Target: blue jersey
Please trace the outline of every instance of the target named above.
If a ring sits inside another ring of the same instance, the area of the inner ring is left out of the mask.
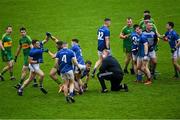
[[[85,65],[85,63],[82,55],[82,51],[79,45],[73,45],[71,49],[74,53],[75,53],[78,64]]]
[[[32,48],[30,51],[29,55],[32,59],[33,58],[34,61],[38,61],[39,63],[43,63],[43,56],[42,58],[43,53],[43,49],[39,48]]]
[[[131,50],[133,55],[137,55],[139,43],[140,36],[135,32],[132,32],[131,35],[132,45]]]
[[[57,57],[59,59],[58,63],[59,65],[59,69],[60,73],[66,73],[71,70],[73,70],[73,66],[72,59],[76,57],[75,56],[73,51],[67,48],[65,48],[61,49],[56,55],[56,59]]]
[[[150,52],[154,50],[157,42],[157,34],[153,31],[143,31],[144,36],[147,38],[149,47],[148,49],[149,51]]]
[[[174,49],[177,43],[178,38],[179,40],[179,35],[173,30],[169,31],[168,30],[165,34],[165,35],[168,39],[169,44],[172,49]]]
[[[139,38],[138,52],[138,56],[140,57],[144,57],[145,55],[144,49],[145,50],[144,48],[144,44],[147,43],[148,43],[148,41],[145,35],[143,34],[141,34]]]
[[[102,26],[102,27],[98,29],[97,33],[98,37],[98,50],[100,51],[104,51],[102,50],[107,49],[106,44],[105,37],[110,37],[110,32],[108,27],[104,26]]]

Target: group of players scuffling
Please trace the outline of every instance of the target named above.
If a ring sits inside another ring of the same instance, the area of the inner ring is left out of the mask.
[[[71,48],[68,48],[68,45],[65,41],[59,40],[49,32],[46,33],[45,39],[41,41],[34,39],[33,40],[28,36],[24,27],[20,28],[21,37],[19,41],[19,45],[15,54],[14,59],[11,51],[12,47],[12,40],[11,36],[12,30],[12,26],[8,26],[6,29],[6,33],[3,36],[0,42],[0,46],[2,55],[2,60],[8,64],[2,70],[0,74],[0,81],[5,81],[3,76],[8,70],[10,73],[10,79],[15,80],[13,73],[14,62],[17,62],[21,49],[23,50],[24,62],[22,69],[22,72],[20,80],[18,84],[14,86],[17,90],[17,94],[22,97],[24,89],[28,86],[31,81],[34,81],[33,86],[35,87],[39,87],[44,94],[48,94],[47,90],[43,88],[44,72],[40,68],[40,64],[44,63],[43,62],[43,53],[45,52],[49,54],[55,60],[55,64],[52,68],[50,72],[50,77],[58,84],[59,88],[59,92],[64,92],[65,98],[68,103],[75,103],[74,94],[81,94],[88,89],[88,82],[90,78],[90,71],[92,63],[88,60],[84,61],[78,39],[72,39],[71,44]],[[98,39],[98,54],[99,58],[95,65],[93,70],[91,76],[94,77],[97,69],[100,65],[99,73],[97,75],[102,88],[102,93],[106,93],[108,91],[105,85],[104,80],[110,80],[111,84],[111,91],[118,91],[122,89],[128,92],[128,86],[125,84],[121,84],[123,77],[124,73],[128,75],[128,65],[132,59],[132,68],[130,69],[131,73],[137,75],[136,82],[140,83],[144,82],[145,86],[146,85],[152,84],[152,79],[156,79],[156,67],[157,61],[156,52],[158,49],[158,42],[159,38],[169,42],[171,50],[172,56],[172,60],[174,67],[175,73],[175,77],[178,78],[178,74],[180,70],[180,66],[177,62],[180,54],[179,45],[180,47],[179,37],[177,33],[173,30],[174,24],[173,22],[168,22],[166,26],[167,31],[164,35],[160,35],[158,32],[153,19],[151,18],[150,11],[146,10],[144,13],[144,17],[139,24],[133,24],[131,16],[127,18],[127,24],[122,30],[120,34],[120,38],[123,39],[123,47],[126,55],[125,64],[124,70],[122,70],[118,62],[112,55],[110,48],[110,32],[109,28],[112,21],[108,18],[104,18],[104,25],[98,29],[97,35]],[[55,42],[57,48],[57,52],[53,53],[43,46],[50,40]],[[62,84],[57,75],[61,76],[61,78],[64,82]],[[148,78],[143,82],[143,74]],[[38,85],[36,79],[39,75],[39,83]],[[28,79],[25,78],[30,70]],[[83,81],[83,77],[85,80]]]

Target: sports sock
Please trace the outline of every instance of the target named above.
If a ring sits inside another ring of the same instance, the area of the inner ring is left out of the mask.
[[[34,79],[34,83],[38,82],[37,81],[35,77]]]
[[[38,82],[40,83],[40,88],[43,88],[43,81]]]
[[[142,75],[140,74],[137,75],[137,80],[140,81],[142,80]]]

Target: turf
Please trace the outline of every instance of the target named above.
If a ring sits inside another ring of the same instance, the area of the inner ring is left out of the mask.
[[[55,61],[46,54],[44,56],[44,64],[40,65],[46,74],[44,85],[47,89],[49,93],[47,95],[43,95],[37,88],[34,88],[30,85],[24,92],[24,96],[22,97],[17,96],[16,91],[12,86],[16,84],[18,80],[14,81],[9,81],[9,74],[4,75],[6,79],[4,82],[0,82],[0,118],[28,118],[39,119],[47,118],[51,119],[56,118],[67,118],[98,119],[129,118],[133,119],[138,118],[180,118],[180,80],[173,79],[173,68],[171,64],[170,51],[168,43],[160,41],[159,45],[157,70],[161,73],[151,86],[146,86],[142,84],[136,84],[133,82],[136,76],[126,75],[123,82],[128,83],[130,91],[128,93],[122,92],[110,92],[106,94],[100,94],[100,86],[96,78],[89,81],[89,91],[84,94],[84,95],[76,97],[76,103],[71,105],[66,103],[63,94],[57,94],[58,87],[50,78],[48,74]],[[134,23],[138,23],[141,18],[145,9],[149,9],[151,11],[157,25],[158,29],[161,34],[166,33],[165,25],[167,21],[174,21],[176,31],[180,31],[180,7],[179,0],[108,0],[50,0],[0,0],[0,34],[3,34],[5,27],[10,24],[12,25],[14,31],[12,35],[13,39],[13,52],[14,54],[18,44],[19,34],[19,27],[24,26],[28,29],[28,34],[34,39],[42,40],[45,36],[45,32],[48,31],[59,38],[68,42],[73,38],[77,38],[80,39],[80,44],[83,50],[84,59],[90,59],[94,64],[97,59],[97,53],[96,48],[97,44],[96,35],[97,28],[101,26],[105,17],[109,17],[112,19],[111,32],[111,46],[113,54],[118,60],[123,67],[124,61],[124,54],[122,48],[122,40],[119,39],[119,33],[125,24],[125,18],[129,16],[134,17]],[[21,74],[21,69],[23,61],[22,53],[15,65],[14,71],[16,78],[19,79]],[[54,52],[56,51],[55,44],[51,41],[45,46]],[[0,68],[3,68],[4,64],[0,60]]]

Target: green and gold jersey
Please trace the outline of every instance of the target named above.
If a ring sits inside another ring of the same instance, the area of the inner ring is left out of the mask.
[[[123,27],[123,28],[121,32],[123,35],[128,35],[128,37],[127,38],[123,40],[123,48],[126,49],[127,52],[130,52],[131,50],[132,42],[130,36],[130,35],[133,31],[133,27],[130,27],[127,26]]]
[[[28,56],[31,48],[30,47],[32,41],[30,37],[27,35],[25,36],[21,38],[20,37],[19,44],[21,47],[22,47],[24,56]]]
[[[140,21],[139,26],[140,24],[140,28],[144,23],[144,19],[143,17]],[[150,23],[156,24],[155,23],[153,18],[150,18]]]
[[[142,18],[139,24],[143,32],[144,31],[146,30],[146,24],[144,23],[144,19]],[[152,27],[154,33],[155,32],[157,31],[157,27],[156,26],[153,18],[151,18],[149,22],[153,24],[153,29]]]
[[[2,44],[5,49],[7,52],[11,52],[12,42],[12,38],[9,36],[11,35],[9,35],[5,33],[4,35],[3,33],[2,40]]]

